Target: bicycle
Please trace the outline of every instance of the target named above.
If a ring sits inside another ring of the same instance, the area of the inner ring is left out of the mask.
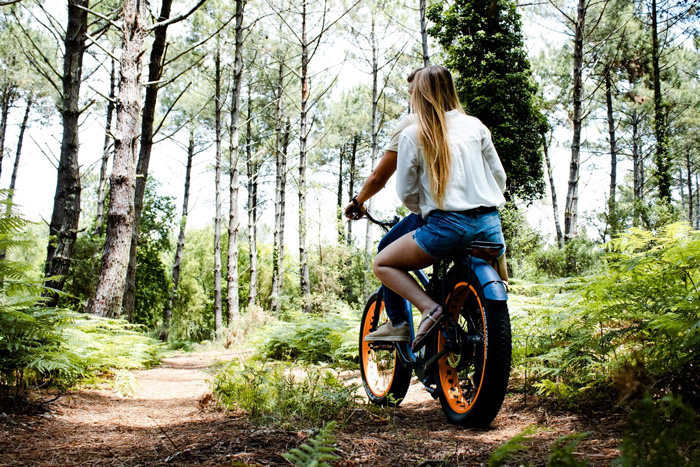
[[[359,345],[361,374],[364,387],[371,403],[384,406],[399,406],[407,392],[414,372],[432,397],[439,400],[449,423],[473,427],[488,427],[498,413],[506,395],[511,365],[511,330],[507,304],[507,291],[499,275],[490,263],[496,259],[502,245],[489,242],[474,242],[464,249],[464,256],[447,260],[441,260],[434,264],[430,278],[421,270],[412,272],[431,297],[442,306],[446,317],[418,353],[411,352],[411,343],[415,337],[413,319],[409,319],[411,342],[364,342],[364,336],[373,331],[388,318],[384,310],[381,287],[371,295],[365,306],[361,321]],[[384,228],[385,232],[398,223],[398,216],[391,221],[377,221],[368,213],[364,213],[368,220]],[[412,316],[410,302],[405,301],[408,316]]]

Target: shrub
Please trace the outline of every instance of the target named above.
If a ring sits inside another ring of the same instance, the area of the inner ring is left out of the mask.
[[[359,315],[355,314],[340,302],[335,301],[341,311],[323,316],[315,314],[300,314],[294,315],[291,321],[278,321],[259,331],[253,339],[258,342],[261,355],[265,358],[281,360],[297,360],[310,363],[329,362],[344,364],[350,364],[356,361],[358,352]]]
[[[346,385],[335,376],[331,371],[312,367],[297,367],[276,363],[246,363],[232,362],[215,376],[213,384],[213,393],[222,406],[229,409],[238,408],[246,411],[252,422],[281,427],[320,426],[323,421],[333,420],[339,417],[347,420],[358,404],[357,385]]]
[[[565,244],[563,250],[555,246],[551,246],[534,254],[533,257],[536,269],[551,278],[579,276],[590,272],[595,267],[600,264],[604,252],[596,247],[594,243],[584,235],[580,235],[569,240]]]
[[[539,381],[538,387],[543,394],[556,395],[562,402],[574,404],[579,400],[610,396],[612,392],[612,377],[623,368],[639,361],[660,395],[670,391],[681,395],[694,405],[700,405],[700,394],[697,388],[700,340],[700,291],[696,285],[700,279],[700,233],[691,231],[686,224],[671,224],[656,233],[635,229],[610,243],[605,268],[600,273],[580,280],[573,291],[555,290],[534,309],[536,314],[523,320],[515,316],[516,335],[527,335],[528,348],[524,363]]]

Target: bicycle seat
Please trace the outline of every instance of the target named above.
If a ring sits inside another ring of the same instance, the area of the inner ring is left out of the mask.
[[[471,250],[471,255],[488,261],[492,261],[496,259],[500,256],[500,252],[503,247],[502,243],[494,242],[478,241],[474,241],[468,246],[468,251]]]

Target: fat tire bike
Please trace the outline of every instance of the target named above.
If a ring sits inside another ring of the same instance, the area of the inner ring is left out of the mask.
[[[366,301],[360,325],[359,342],[361,375],[364,388],[370,401],[375,404],[385,406],[398,406],[405,397],[414,373],[434,399],[438,399],[449,423],[471,427],[488,427],[498,413],[506,394],[511,366],[511,329],[507,303],[507,291],[499,275],[489,263],[495,260],[502,245],[490,242],[474,242],[464,248],[464,254],[448,260],[440,260],[434,264],[430,278],[421,270],[412,272],[429,295],[443,307],[446,318],[431,334],[423,348],[415,354],[410,348],[415,335],[413,319],[409,319],[411,342],[365,342],[364,337],[388,319],[384,307],[382,286]],[[391,221],[377,221],[366,213],[368,220],[383,227],[386,232],[400,220],[396,217]],[[405,301],[407,316],[412,316],[410,302]]]

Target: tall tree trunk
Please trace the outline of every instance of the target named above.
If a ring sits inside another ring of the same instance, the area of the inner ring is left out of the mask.
[[[299,200],[299,241],[300,263],[300,287],[304,312],[311,312],[310,293],[310,285],[307,252],[306,186],[306,172],[307,116],[308,88],[308,63],[309,59],[306,27],[307,15],[307,0],[302,0],[301,67],[301,96],[300,119],[299,176],[298,194]]]
[[[136,257],[143,204],[151,154],[153,145],[153,133],[159,84],[157,83],[161,78],[163,70],[163,59],[166,47],[167,31],[167,26],[159,26],[154,31],[155,35],[150,56],[148,83],[144,103],[140,139],[141,143],[136,172],[137,176],[136,180],[134,200],[134,217],[125,293],[123,303],[123,310],[129,321],[133,323],[133,317],[135,306],[135,291]],[[158,21],[166,21],[170,16],[172,0],[162,0],[161,12]]]
[[[185,179],[182,215],[180,222],[176,251],[172,272],[172,288],[169,300],[168,306],[165,311],[164,320],[164,328],[168,329],[172,320],[172,313],[179,283],[180,269],[184,251],[186,224],[187,224],[191,171],[194,154],[195,141],[194,140],[194,127],[190,131]]]
[[[221,111],[222,107],[221,102],[221,59],[219,37],[217,35],[217,43],[215,59],[215,146],[215,211],[214,266],[214,296],[215,332],[217,334],[222,331],[223,318],[222,309],[222,288],[221,273],[222,269],[221,250],[221,234],[222,212],[221,185]]]
[[[691,225],[693,225],[694,215],[694,205],[692,179],[692,173],[691,154],[690,149],[686,149],[686,156],[685,160],[686,164],[687,176],[686,182],[688,191],[688,220]]]
[[[549,148],[549,143],[546,137],[546,132],[542,132],[542,139],[544,158],[549,179],[552,200],[553,216],[557,238],[557,243],[560,249],[564,247],[564,243],[559,216],[559,211],[553,173],[548,150]]]
[[[579,182],[581,133],[582,121],[582,107],[583,89],[582,76],[583,54],[583,42],[585,18],[585,0],[578,0],[577,15],[575,26],[574,58],[573,75],[574,86],[573,93],[573,135],[572,140],[570,170],[564,220],[565,227],[564,234],[565,242],[576,236],[577,228],[578,186]]]
[[[248,306],[250,310],[255,304],[255,300],[257,296],[257,240],[256,235],[257,225],[257,185],[258,167],[257,162],[253,160],[252,149],[251,118],[251,110],[252,104],[251,88],[249,84],[248,89],[247,116],[246,123],[246,157],[248,177],[248,218],[250,277],[249,278],[249,297]]]
[[[641,181],[642,175],[641,176],[642,157],[640,153],[639,140],[639,127],[640,119],[635,108],[632,114],[631,120],[632,132],[632,148],[633,170],[633,195],[635,200],[642,200],[642,185]]]
[[[695,179],[695,204],[696,208],[695,213],[695,229],[700,229],[700,178],[696,172]]]
[[[272,279],[271,302],[271,309],[277,313],[281,311],[279,298],[282,288],[282,278],[281,274],[283,250],[283,244],[281,241],[281,225],[283,221],[284,214],[283,205],[286,194],[284,190],[286,177],[286,151],[283,152],[283,112],[284,70],[285,58],[282,54],[279,64],[276,99],[277,99],[277,111],[275,155],[276,163],[274,228],[273,239]]]
[[[117,124],[112,174],[110,181],[110,199],[107,217],[107,226],[104,251],[94,304],[90,308],[99,316],[118,317],[124,293],[133,225],[135,184],[136,173],[134,163],[138,146],[139,122],[141,107],[141,82],[142,58],[146,33],[146,4],[140,0],[123,0],[123,23],[122,27],[123,43],[121,58],[119,92],[116,106],[117,116]]]
[[[112,122],[115,106],[114,102],[115,94],[115,86],[116,82],[115,75],[115,59],[111,58],[110,85],[110,91],[107,109],[104,144],[100,170],[100,176],[98,190],[97,213],[95,225],[95,234],[98,236],[102,235],[104,219],[104,211],[106,199],[107,177],[108,161],[112,146]]]
[[[657,4],[657,0],[651,0],[651,5],[652,9],[651,14],[652,51],[653,87],[654,95],[653,99],[654,107],[654,129],[656,140],[655,159],[660,200],[669,205],[671,201],[671,188],[672,182],[670,157],[668,153],[668,148],[666,118],[661,90],[660,66],[659,62],[660,58],[660,52],[658,32]]]
[[[338,242],[341,245],[345,243],[345,236],[343,200],[343,162],[345,150],[345,146],[343,143],[339,150],[339,167],[338,176],[337,199],[337,220]]]
[[[379,127],[378,106],[379,93],[378,92],[378,75],[379,71],[378,62],[378,46],[375,33],[375,21],[374,14],[372,14],[370,41],[372,45],[372,106],[371,129],[371,157],[370,172],[374,170],[377,156],[377,143]],[[369,270],[369,258],[371,257],[372,237],[372,222],[366,222],[365,249],[365,268]],[[373,207],[371,197],[367,204],[367,209],[371,211]],[[368,296],[368,290],[366,290],[366,283],[363,283],[363,289],[364,296]],[[425,1],[421,0],[421,5]],[[424,10],[423,12],[423,21],[424,19]]]
[[[610,185],[608,201],[608,215],[613,217],[616,210],[617,158],[616,144],[615,123],[613,113],[611,72],[608,67],[605,78],[607,115],[610,147],[611,166],[610,179]],[[610,233],[611,237],[616,234],[616,226],[611,226],[612,229]]]
[[[430,66],[430,59],[428,49],[427,34],[426,15],[425,17],[426,9],[426,0],[419,0],[420,23],[422,44],[423,62],[424,67]]]
[[[242,57],[243,35],[244,0],[236,0],[235,43],[233,78],[230,116],[229,141],[230,152],[229,157],[229,187],[230,201],[229,208],[228,241],[227,286],[227,314],[229,327],[240,313],[239,307],[238,254],[238,230],[240,221],[238,208],[239,172],[238,168],[239,154],[239,135],[238,124],[240,113],[240,98],[243,61]]]
[[[62,102],[61,114],[63,122],[63,132],[54,203],[50,226],[44,277],[53,279],[46,282],[48,288],[62,290],[69,270],[74,246],[78,231],[81,207],[81,187],[78,158],[79,144],[80,91],[87,26],[87,10],[90,0],[69,0],[68,5],[68,26],[66,30],[64,50]],[[56,306],[59,295],[49,294],[46,306]]]
[[[9,187],[8,203],[11,204],[14,196],[14,193],[23,144],[25,131],[28,125],[29,117],[33,103],[33,95],[31,91],[27,98],[24,116],[20,128],[18,139],[14,164]]]
[[[354,195],[354,185],[356,174],[356,161],[358,138],[358,134],[353,137],[350,154],[349,183],[348,190],[349,195],[348,198],[352,198]],[[349,221],[348,226],[348,230],[347,243],[349,247],[352,245],[352,229],[353,223]]]
[[[685,213],[686,209],[686,202],[684,190],[684,178],[682,170],[682,168],[679,164],[678,169],[678,184],[680,193],[681,205],[681,212]]]
[[[8,81],[3,91],[0,109],[0,176],[2,172],[2,163],[4,158],[5,148],[5,141],[9,112],[12,102],[14,99],[15,90],[12,82]]]

